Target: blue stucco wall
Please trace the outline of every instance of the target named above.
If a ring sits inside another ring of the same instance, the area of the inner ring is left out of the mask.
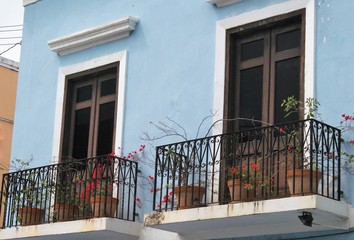
[[[33,155],[33,166],[51,162],[53,132],[56,91],[58,68],[71,65],[123,50],[128,50],[127,84],[126,88],[124,134],[124,144],[127,149],[140,145],[141,132],[152,130],[149,121],[157,122],[170,117],[186,128],[189,136],[194,137],[200,122],[213,111],[213,95],[215,36],[215,25],[218,20],[284,1],[279,0],[267,1],[247,1],[225,8],[220,9],[203,1],[181,1],[168,2],[162,0],[151,3],[143,0],[122,2],[111,0],[102,5],[99,1],[65,1],[41,1],[26,7],[24,22],[23,45],[16,117],[12,158],[26,159]],[[140,21],[132,35],[128,38],[95,47],[62,57],[49,50],[47,42],[56,38],[118,19],[125,16],[139,17]],[[211,120],[204,125],[203,134],[211,124]]]
[[[245,0],[240,3],[219,9],[203,0],[178,0],[174,1],[160,0],[149,1],[143,0],[127,0],[123,1],[111,0],[100,1],[96,0],[59,0],[43,0],[26,7],[25,12],[23,37],[13,142],[12,158],[26,159],[33,157],[32,167],[52,163],[52,145],[54,130],[54,119],[58,72],[60,68],[124,50],[128,50],[123,146],[127,151],[134,150],[144,142],[140,139],[143,131],[148,131],[153,135],[158,134],[149,122],[166,121],[166,117],[170,117],[185,128],[190,138],[194,137],[201,120],[213,110],[213,101],[215,62],[215,37],[216,21],[288,0]],[[315,85],[315,96],[321,104],[320,111],[324,120],[338,126],[341,113],[353,113],[354,90],[354,69],[352,65],[354,58],[353,34],[350,30],[354,22],[354,17],[351,11],[354,7],[354,0],[343,0],[339,4],[334,0],[316,0]],[[130,37],[60,57],[49,49],[47,41],[115,20],[125,16],[139,17],[139,22],[136,29]],[[348,201],[352,200],[351,185],[347,184],[344,189]],[[208,129],[212,122],[209,118],[203,126],[201,136]],[[165,140],[159,143],[167,143],[178,139]],[[346,179],[351,180],[352,176],[347,175]]]

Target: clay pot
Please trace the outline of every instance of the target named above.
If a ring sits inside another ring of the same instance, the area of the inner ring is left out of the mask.
[[[178,208],[179,209],[185,209],[198,207],[204,202],[203,199],[205,191],[205,187],[191,186],[183,186],[179,187],[175,187],[174,189],[174,193],[176,197]]]
[[[115,217],[116,215],[116,211],[118,203],[118,199],[110,196],[95,196],[97,197],[93,197],[90,199],[93,215],[95,217]]]
[[[318,191],[318,184],[322,177],[322,173],[318,171],[314,170],[312,170],[312,183],[311,182],[310,179],[311,174],[311,170],[305,169],[304,170],[300,169],[295,169],[295,171],[293,170],[287,170],[287,181],[289,189],[291,195],[306,194],[317,193]],[[311,192],[311,184],[312,184],[312,190]]]
[[[252,190],[248,190],[246,189],[242,186],[241,185],[240,179],[230,179],[232,180],[228,180],[227,183],[229,190],[232,202],[251,201],[255,200],[254,199],[254,192],[252,188]]]
[[[69,204],[55,204],[54,207],[54,209],[56,213],[56,220],[59,221],[66,221],[75,219],[79,214],[79,209],[77,205]]]
[[[19,208],[18,211],[19,223],[20,221],[22,226],[30,225],[34,225],[42,223],[44,219],[45,213],[44,209],[28,207],[22,207],[24,208]]]

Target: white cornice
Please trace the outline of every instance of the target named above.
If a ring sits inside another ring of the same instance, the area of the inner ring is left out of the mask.
[[[129,16],[117,20],[100,26],[88,29],[66,36],[55,39],[49,41],[48,44],[51,50],[62,56],[85,49],[102,44],[123,38],[128,37],[134,29],[139,19]]]
[[[243,0],[208,0],[206,1],[212,4],[214,4],[218,7],[222,7],[232,4],[237,3]]]
[[[30,4],[35,3],[39,0],[23,0],[23,5],[24,7]]]
[[[0,66],[10,69],[17,71],[19,70],[19,63],[6,58],[0,56]]]

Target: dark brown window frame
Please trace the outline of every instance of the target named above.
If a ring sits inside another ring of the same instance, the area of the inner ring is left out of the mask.
[[[67,76],[65,80],[63,111],[60,144],[60,156],[61,161],[69,161],[73,159],[72,154],[72,145],[74,140],[73,131],[75,110],[83,109],[87,107],[92,106],[90,121],[92,125],[89,130],[90,132],[89,138],[87,158],[96,156],[97,146],[98,126],[99,105],[107,103],[114,102],[114,112],[113,114],[114,118],[113,122],[112,141],[111,149],[114,150],[115,139],[118,98],[119,72],[119,61],[108,65],[77,73]],[[115,94],[107,96],[97,96],[100,92],[100,82],[110,79],[98,79],[94,80],[98,75],[109,74],[112,73],[116,79],[115,84]],[[93,86],[93,91],[95,94],[92,99],[88,101],[78,102],[75,103],[76,95],[74,89],[87,85],[95,80],[96,82]]]
[[[269,31],[270,28],[282,28],[286,29],[289,25],[300,23],[301,37],[300,49],[281,52],[275,55],[263,56],[263,58],[268,58],[274,60],[269,64],[274,64],[270,67],[274,69],[275,60],[283,59],[295,54],[299,55],[300,59],[300,79],[299,86],[300,90],[299,95],[299,99],[304,99],[304,76],[305,42],[305,9],[301,9],[293,12],[273,17],[234,28],[227,30],[226,35],[226,62],[225,71],[224,108],[224,119],[229,119],[229,121],[224,121],[223,126],[224,132],[231,132],[239,128],[235,121],[230,120],[238,117],[238,112],[234,109],[238,107],[231,106],[232,103],[240,104],[237,101],[233,90],[239,91],[240,87],[236,88],[237,80],[235,83],[234,79],[239,79],[239,76],[235,76],[234,66],[239,63],[237,58],[240,54],[239,53],[235,54],[235,50],[237,49],[235,38],[239,38],[241,39],[247,37],[257,39],[257,35],[262,34],[263,31]],[[273,76],[269,76],[271,83],[268,83],[269,88],[265,87],[263,90],[263,98],[265,95],[269,102],[270,101],[274,102],[274,71],[271,71]],[[262,107],[262,116],[267,115],[267,117],[262,119],[265,122],[270,123],[274,123],[274,114],[268,114],[270,113],[274,113],[274,106],[268,102],[261,104],[266,104],[271,108],[265,112],[266,107]],[[263,59],[253,59],[242,63],[242,67],[259,64]],[[275,36],[264,40],[266,41],[273,41],[269,44],[274,47]],[[301,113],[299,117],[301,119],[304,115]],[[264,67],[264,72],[269,70],[271,68],[265,69]],[[267,71],[265,75],[270,74]],[[272,54],[271,50],[268,54]]]

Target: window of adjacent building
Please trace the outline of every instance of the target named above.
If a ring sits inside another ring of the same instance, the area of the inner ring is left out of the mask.
[[[234,131],[263,126],[267,123],[273,124],[297,120],[301,117],[294,115],[285,119],[281,103],[286,97],[294,95],[298,99],[303,99],[304,86],[303,82],[304,54],[304,10],[292,13],[276,17],[233,29],[228,31],[227,39],[229,52],[227,54],[228,62],[227,67],[228,75],[226,80],[225,101],[226,118],[231,119],[253,119],[258,121],[241,120],[235,121],[230,121],[227,125],[227,131]]]
[[[62,141],[62,159],[71,158],[80,159],[103,155],[111,153],[114,146],[115,121],[117,100],[117,71],[118,67],[115,65],[101,69],[91,73],[68,79],[67,90],[64,123],[64,131]]]

